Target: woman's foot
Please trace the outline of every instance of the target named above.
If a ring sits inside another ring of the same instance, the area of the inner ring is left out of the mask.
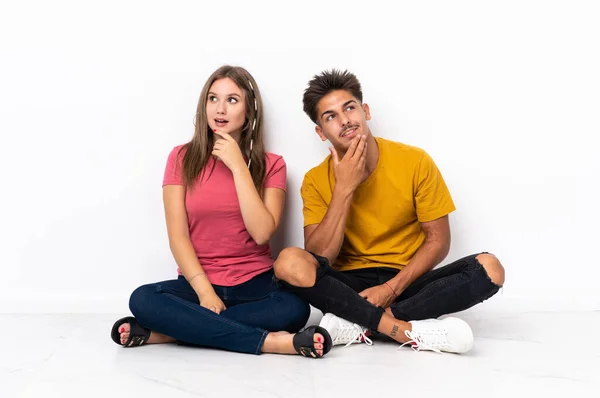
[[[176,340],[170,337],[153,331],[151,331],[150,338],[143,344],[153,344],[170,343],[174,343]],[[123,346],[127,341],[130,335],[130,325],[128,322],[123,322],[119,327],[120,341]]]
[[[284,331],[280,332],[272,332],[267,335],[261,351],[265,353],[294,354],[299,354],[294,347],[293,340],[295,335]],[[313,345],[316,352],[315,358],[320,357],[324,355],[323,350],[324,352],[325,337],[319,333],[314,333],[313,338]]]

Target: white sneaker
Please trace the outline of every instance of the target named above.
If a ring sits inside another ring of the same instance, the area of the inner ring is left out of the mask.
[[[361,326],[327,312],[323,317],[319,325],[327,330],[332,338],[333,346],[343,344],[345,344],[346,347],[354,343],[359,343],[363,342],[370,346],[372,345],[372,341],[366,336],[367,329],[362,327]]]
[[[413,349],[417,351],[424,350],[429,350],[437,352],[464,353],[468,352],[473,347],[473,334],[469,325],[464,321],[458,318],[453,317],[449,317],[441,320],[433,319],[418,321],[411,321],[412,331],[405,331],[405,335],[411,340],[401,345],[411,344]]]

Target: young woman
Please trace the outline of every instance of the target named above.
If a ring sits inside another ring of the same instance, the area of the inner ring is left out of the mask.
[[[273,278],[271,251],[268,242],[277,228],[283,211],[286,185],[286,166],[282,157],[265,151],[262,131],[263,109],[260,93],[253,77],[242,67],[222,66],[211,75],[201,92],[195,119],[195,134],[189,143],[174,148],[169,155],[163,182],[163,196],[170,247],[178,266],[178,279],[141,286],[132,293],[129,305],[134,317],[121,318],[112,326],[111,337],[116,343],[127,347],[158,343],[179,343],[256,354],[263,352],[321,357],[331,349],[331,338],[325,329],[314,325],[297,334],[309,317],[309,305],[293,294],[279,291]]]

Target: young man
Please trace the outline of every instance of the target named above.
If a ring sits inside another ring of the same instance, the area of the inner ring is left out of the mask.
[[[372,136],[367,121],[371,119],[369,106],[362,102],[361,86],[355,75],[347,71],[330,70],[316,76],[310,81],[303,97],[304,110],[316,125],[315,130],[322,141],[329,140],[331,155],[305,175],[301,190],[303,201],[305,250],[291,247],[282,251],[275,264],[275,272],[283,286],[297,294],[325,313],[320,325],[328,329],[336,345],[370,340],[365,335],[366,329],[375,330],[403,343],[409,343],[416,349],[464,353],[471,349],[473,341],[472,331],[464,321],[454,317],[437,320],[439,316],[464,310],[494,295],[504,283],[504,269],[495,256],[485,253],[471,255],[440,268],[433,270],[448,254],[451,239],[448,215],[455,207],[442,175],[429,155],[422,149]]]

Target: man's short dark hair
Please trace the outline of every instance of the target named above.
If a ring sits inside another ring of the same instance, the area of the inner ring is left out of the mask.
[[[350,92],[362,104],[362,91],[360,83],[355,75],[347,70],[342,71],[334,69],[324,71],[320,74],[315,76],[309,82],[303,97],[303,107],[304,111],[315,124],[318,124],[317,105],[322,98],[331,92],[338,90],[344,90]]]

